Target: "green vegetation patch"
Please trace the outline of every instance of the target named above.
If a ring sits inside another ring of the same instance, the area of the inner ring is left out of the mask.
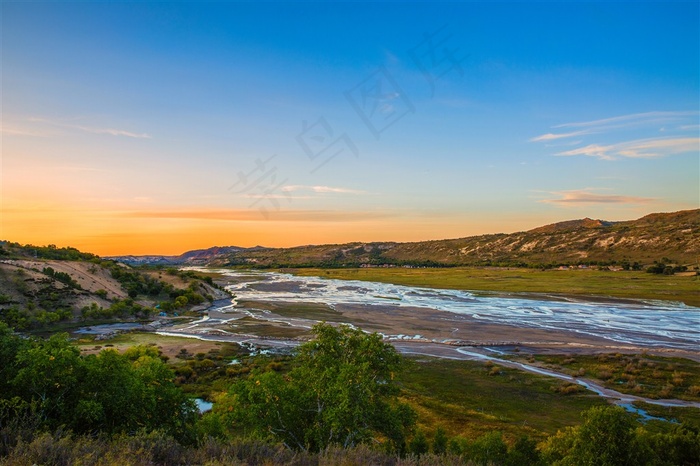
[[[560,388],[561,382],[555,379],[503,367],[489,363],[422,358],[412,359],[411,367],[401,375],[399,381],[403,388],[404,397],[419,414],[419,425],[426,430],[433,431],[439,426],[443,427],[449,435],[473,439],[489,431],[498,430],[512,440],[524,434],[539,439],[564,427],[579,424],[581,412],[593,406],[606,405],[607,401],[589,392],[564,393]]]
[[[580,376],[600,381],[607,387],[621,392],[653,399],[677,399],[695,401],[700,401],[700,363],[685,358],[671,358],[642,354],[618,354],[580,355],[546,355],[536,356],[535,360],[550,368],[575,376]]]
[[[695,408],[675,407],[671,407],[641,402],[635,402],[634,406],[645,411],[648,415],[668,420],[677,423],[682,424],[694,429],[696,432],[700,432],[700,409]],[[668,422],[654,420],[647,422],[647,428],[652,431],[664,432],[668,430]]]

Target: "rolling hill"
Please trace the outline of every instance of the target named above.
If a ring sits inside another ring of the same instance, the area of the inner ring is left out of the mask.
[[[178,256],[124,256],[111,258],[130,264],[153,263],[180,265],[232,265],[258,267],[302,267],[307,266],[348,267],[392,265],[436,266],[490,265],[527,266],[637,262],[643,266],[658,261],[696,266],[700,258],[700,209],[667,213],[654,213],[635,220],[614,222],[588,218],[561,222],[511,234],[493,234],[454,239],[405,243],[385,242],[312,245],[289,248],[263,248],[216,247],[188,252]]]

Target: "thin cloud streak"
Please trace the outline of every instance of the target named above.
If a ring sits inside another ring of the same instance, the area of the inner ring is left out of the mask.
[[[40,137],[48,137],[50,134],[40,132],[21,129],[10,128],[3,126],[0,129],[0,133],[4,135],[13,136],[19,136]]]
[[[70,126],[73,128],[83,131],[95,134],[108,134],[114,136],[123,136],[132,138],[143,139],[149,139],[152,137],[145,133],[135,133],[123,130],[116,129],[110,128],[93,128],[82,126]]]
[[[555,133],[551,132],[534,137],[529,140],[531,142],[544,142],[577,137],[592,134],[598,134],[610,132],[613,130],[622,130],[669,123],[680,120],[687,120],[691,117],[695,117],[700,113],[696,111],[654,111],[627,115],[584,122],[567,123],[554,126],[552,128],[569,128],[573,129],[580,128],[578,130],[560,133]],[[683,131],[691,130],[698,127],[697,125],[685,124],[677,128]],[[607,147],[594,144],[590,144],[589,148],[595,150],[601,147]],[[664,132],[664,127],[659,130]]]
[[[88,127],[90,126],[79,125],[64,123],[42,118],[30,118],[29,121],[39,123],[43,123],[58,127],[77,130],[93,134],[106,134],[114,136],[120,136],[139,139],[151,139],[150,135],[146,133],[137,133],[120,129],[110,128]]]
[[[551,192],[551,194],[559,197],[555,199],[544,199],[537,202],[565,206],[569,206],[581,204],[647,204],[655,201],[657,199],[631,196],[600,194],[593,193],[588,190],[571,190],[565,191]]]
[[[351,189],[338,187],[322,186],[289,185],[282,188],[282,191],[286,192],[303,191],[311,191],[317,193],[327,193],[350,194],[366,194],[365,191]]]
[[[632,114],[584,122],[567,123],[554,126],[552,128],[579,127],[595,127],[606,126],[612,123],[617,123],[628,122],[629,125],[636,125],[641,121],[648,122],[666,121],[691,116],[698,115],[700,112],[694,111],[653,111],[648,112]],[[623,127],[618,124],[613,127]]]
[[[259,210],[247,209],[221,209],[219,210],[164,210],[123,212],[120,217],[130,218],[173,219],[187,220],[242,221],[265,221]],[[342,211],[320,210],[281,210],[267,213],[272,220],[279,221],[302,222],[330,221],[335,222],[349,222],[393,218],[396,214],[388,212],[366,211]]]
[[[656,138],[654,139],[644,139],[607,145],[591,144],[587,146],[567,151],[557,153],[556,156],[574,156],[581,155],[595,157],[604,160],[615,160],[619,158],[655,158],[700,150],[700,138]]]
[[[544,134],[530,139],[529,141],[532,142],[547,141],[556,140],[564,138],[574,137],[582,135],[591,134],[592,131],[588,130],[580,130],[582,131],[577,131],[566,133],[558,133],[560,134],[550,133]]]

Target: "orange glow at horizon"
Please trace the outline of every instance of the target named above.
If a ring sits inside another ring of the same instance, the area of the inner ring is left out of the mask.
[[[192,209],[188,211],[157,211],[101,210],[93,208],[70,206],[64,203],[36,201],[9,206],[7,202],[3,207],[2,233],[0,239],[26,244],[68,246],[103,256],[118,255],[178,255],[189,250],[220,246],[248,246],[289,247],[312,244],[384,241],[403,242],[454,238],[499,231],[508,232],[517,230],[517,221],[499,222],[486,218],[477,221],[445,216],[432,218],[409,216],[377,216],[373,213],[353,212],[282,211],[273,213],[267,221],[258,211],[229,211],[218,209]]]

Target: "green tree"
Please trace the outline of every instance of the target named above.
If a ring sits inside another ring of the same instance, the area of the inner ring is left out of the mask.
[[[445,431],[442,427],[438,427],[436,430],[433,441],[432,450],[435,455],[442,455],[447,452],[448,442],[449,440]]]
[[[19,368],[17,362],[17,355],[26,349],[27,341],[13,334],[12,329],[2,322],[0,322],[0,362],[0,396],[2,398],[8,398],[13,391],[11,382],[17,375]]]
[[[422,430],[418,430],[415,434],[411,440],[409,444],[409,452],[414,455],[419,456],[426,454],[429,450],[430,446],[428,441],[425,435]]]
[[[501,432],[495,431],[486,434],[475,440],[470,446],[469,456],[475,463],[483,465],[494,464],[500,465],[505,463],[507,459],[507,446],[503,440]]]
[[[542,462],[540,454],[537,448],[537,442],[525,436],[519,438],[508,453],[508,458],[506,464],[510,466],[535,466],[541,464]]]
[[[174,301],[174,307],[176,308],[180,308],[185,307],[188,303],[188,299],[187,297],[183,295],[184,296],[178,296]]]
[[[318,451],[333,443],[348,448],[381,436],[387,440],[390,448],[402,452],[406,436],[415,422],[415,415],[411,409],[397,401],[398,388],[394,382],[395,373],[401,368],[401,357],[392,346],[383,342],[381,336],[344,326],[338,328],[325,324],[317,324],[313,329],[316,338],[300,346],[293,369],[285,375],[274,372],[257,372],[232,387],[232,420],[241,433],[276,440],[296,449]]]
[[[594,407],[583,413],[584,422],[576,428],[568,428],[555,434],[546,441],[543,450],[546,458],[550,463],[558,465],[605,466],[622,466],[639,464],[640,460],[635,452],[635,423],[631,416],[623,409],[619,407],[602,406],[604,407]]]
[[[688,465],[700,465],[700,431],[697,427],[684,425],[674,425],[671,429],[665,432],[658,432],[652,433],[640,427],[635,430],[636,441],[633,447],[639,458],[645,458],[645,464],[657,466]]]
[[[0,427],[7,415],[19,415],[22,407],[30,409],[38,427],[53,429],[63,426],[77,433],[98,434],[132,433],[138,430],[161,430],[184,442],[193,442],[195,437],[196,405],[174,383],[174,374],[161,359],[160,353],[153,347],[132,347],[123,355],[114,350],[104,350],[97,355],[81,356],[79,349],[71,344],[65,334],[54,335],[49,340],[19,341],[0,325],[0,356],[7,357],[8,364],[0,368],[0,373],[10,379],[11,383],[0,382],[0,398],[5,398],[0,408]],[[6,393],[4,383],[10,388]]]
[[[13,383],[17,392],[24,398],[37,402],[37,415],[51,427],[56,427],[63,424],[69,424],[79,397],[81,381],[85,379],[85,372],[79,349],[68,342],[67,334],[56,334],[47,340],[36,342],[27,349],[18,353],[16,358],[19,369]]]
[[[621,407],[594,407],[584,413],[584,421],[578,433],[578,441],[572,453],[579,465],[588,465],[605,466],[635,464],[631,456],[634,436],[633,428],[634,422],[630,415]]]

